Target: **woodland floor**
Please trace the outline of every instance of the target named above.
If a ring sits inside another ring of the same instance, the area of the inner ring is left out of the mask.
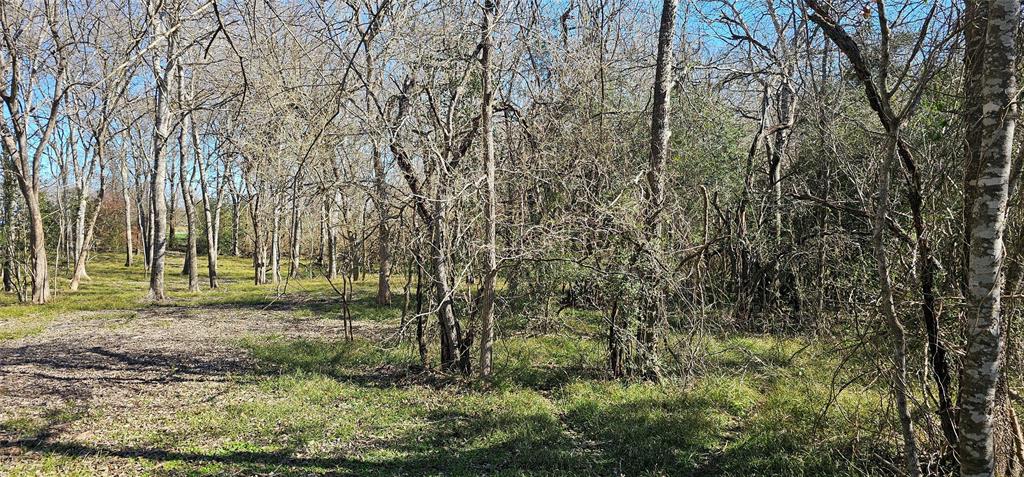
[[[225,258],[223,290],[187,295],[180,275],[171,276],[171,298],[163,304],[145,303],[143,271],[119,267],[116,257],[101,256],[93,268],[94,281],[40,309],[0,301],[0,475],[848,475],[883,474],[892,443],[878,437],[880,395],[870,387],[851,387],[833,401],[833,357],[793,340],[754,336],[709,338],[702,344],[712,357],[698,380],[624,384],[605,379],[600,324],[586,312],[570,312],[539,331],[533,320],[519,316],[504,319],[493,381],[482,383],[422,370],[412,343],[398,339],[400,308],[371,305],[372,279],[356,283],[355,340],[345,340],[338,305],[326,285],[314,279],[295,281],[284,294],[247,284],[245,260]]]

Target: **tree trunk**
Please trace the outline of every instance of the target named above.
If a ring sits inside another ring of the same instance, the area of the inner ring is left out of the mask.
[[[431,254],[434,276],[435,299],[437,303],[439,325],[441,332],[441,360],[442,370],[451,371],[456,369],[462,361],[461,356],[462,335],[454,313],[452,288],[449,282],[449,259],[447,251],[447,187],[444,183],[446,179],[440,178],[438,186],[438,192],[434,205],[431,249]]]
[[[186,226],[187,238],[185,260],[183,272],[188,278],[188,286],[189,292],[199,292],[199,284],[197,264],[196,216],[191,184],[193,176],[185,173],[188,169],[188,155],[186,151],[186,138],[192,128],[190,124],[192,120],[191,112],[186,112],[178,134],[179,172],[180,185],[186,219]],[[184,86],[181,67],[179,66],[177,73],[179,102],[182,102]],[[194,150],[200,147],[197,142],[190,145]]]
[[[167,183],[167,163],[164,152],[170,132],[170,87],[171,74],[176,70],[177,56],[175,48],[176,33],[166,34],[166,11],[152,12],[152,16],[156,17],[156,37],[166,36],[166,54],[163,67],[156,76],[157,88],[157,109],[155,119],[153,146],[153,169],[150,188],[151,198],[151,214],[153,218],[152,245],[152,261],[150,269],[150,283],[149,298],[160,301],[165,298],[164,274],[167,245],[167,231],[168,227],[167,204],[164,194]]]
[[[125,159],[120,165],[120,172],[123,204],[125,212],[125,238],[126,242],[125,249],[125,267],[132,267],[134,258],[133,243],[133,229],[131,206],[131,199],[128,186],[128,167]]]
[[[320,207],[318,230],[318,241],[317,262],[318,266],[323,267],[325,263],[325,251],[327,239],[326,233],[327,223],[326,225],[327,220],[326,205],[322,203]]]
[[[26,188],[23,192],[28,208],[30,223],[29,234],[31,253],[32,302],[36,304],[46,304],[50,298],[50,290],[47,263],[47,257],[43,217],[38,198],[38,193]]]
[[[337,279],[338,270],[337,255],[337,233],[334,228],[336,223],[335,216],[334,205],[330,199],[325,202],[327,222],[326,226],[327,256],[327,274],[329,279],[333,280]],[[334,197],[337,198],[337,192]]]
[[[974,202],[970,241],[970,257],[968,271],[968,347],[963,363],[963,374],[961,386],[959,455],[962,477],[995,476],[994,421],[994,402],[1002,364],[1002,353],[1005,343],[1001,314],[1002,268],[1005,253],[1003,244],[1009,188],[1010,169],[1017,111],[1016,98],[1018,91],[1016,77],[1017,45],[1016,40],[1020,22],[1019,3],[1011,0],[991,0],[988,15],[981,97],[982,111],[979,174],[975,184],[977,196]]]
[[[282,280],[280,269],[280,260],[281,256],[280,243],[280,208],[280,194],[276,193],[272,213],[271,243],[270,264],[273,284],[279,284]]]
[[[252,224],[253,250],[252,250],[254,273],[254,283],[257,285],[262,285],[267,283],[267,253],[264,238],[264,234],[260,226],[258,206],[259,200],[250,199],[250,213]]]
[[[220,206],[222,198],[222,190],[218,192],[216,211],[212,208],[208,187],[206,169],[206,165],[201,153],[198,131],[195,121],[190,121],[195,166],[199,173],[200,189],[206,227],[208,276],[210,289],[218,289],[218,281],[217,264],[219,252]]]
[[[964,173],[962,186],[964,191],[962,208],[963,228],[961,251],[961,260],[962,272],[960,286],[965,297],[970,294],[967,283],[974,204],[977,196],[977,181],[980,170],[982,139],[982,110],[983,68],[985,60],[985,41],[989,2],[982,0],[965,0],[963,18],[964,51],[963,66],[964,99],[962,112],[965,130],[964,141]]]
[[[240,217],[239,212],[239,200],[236,193],[232,193],[232,256],[239,257],[240,255],[239,240],[239,228],[240,226],[239,221]]]
[[[672,43],[678,0],[665,0],[662,8],[654,83],[654,98],[651,124],[650,163],[646,176],[647,180],[646,200],[647,211],[644,223],[645,253],[643,267],[652,295],[645,300],[643,315],[638,326],[638,366],[640,373],[646,377],[657,379],[660,375],[657,346],[660,328],[665,320],[665,293],[656,264],[663,247],[664,228],[662,210],[665,206],[665,172],[669,152],[670,122],[670,99],[673,82],[672,73]]]
[[[297,191],[293,186],[292,197],[291,230],[290,255],[289,278],[299,278],[301,273],[300,262],[301,229],[300,202]]]
[[[494,325],[495,278],[497,271],[496,244],[496,193],[495,184],[496,178],[494,137],[492,123],[492,110],[494,98],[494,85],[492,84],[493,24],[496,8],[493,0],[484,0],[483,9],[483,43],[482,54],[483,76],[482,80],[483,94],[481,118],[486,176],[485,223],[485,266],[483,284],[481,291],[481,326],[479,372],[482,377],[487,377],[492,373]]]
[[[14,249],[15,250],[12,224],[14,204],[14,183],[13,174],[9,169],[8,165],[4,162],[3,173],[2,197],[3,201],[3,249],[0,253],[4,254],[0,266],[0,274],[2,274],[3,292],[11,292],[15,291]]]
[[[140,230],[140,241],[142,245],[141,250],[143,254],[144,265],[144,269],[148,275],[151,265],[151,258],[150,247],[152,243],[150,234],[151,230],[151,216],[146,209],[141,197],[145,194],[144,188],[139,188],[139,192],[136,198],[137,219]]]
[[[378,282],[376,302],[381,305],[390,305],[392,300],[389,280],[391,272],[391,238],[388,220],[388,212],[387,207],[388,197],[384,166],[381,152],[375,144],[373,150],[373,157],[375,173],[375,189],[376,193],[375,202],[378,215]]]
[[[895,366],[894,391],[904,444],[904,455],[907,474],[915,477],[921,475],[919,458],[911,413],[908,407],[907,384],[907,346],[906,331],[896,311],[883,233],[886,227],[889,211],[889,200],[890,178],[893,160],[896,154],[898,136],[890,138],[891,143],[883,162],[878,183],[877,203],[873,228],[873,245],[880,287],[882,313],[885,317],[895,341],[893,356]]]
[[[78,190],[78,197],[74,228],[74,243],[73,254],[69,256],[69,260],[74,260],[72,283],[72,290],[77,290],[79,284],[82,279],[89,278],[85,266],[85,257],[88,208],[89,204],[88,187],[89,177],[91,174],[92,164],[90,164],[80,173],[84,176],[77,186]]]
[[[779,118],[775,133],[774,144],[771,150],[769,168],[769,184],[771,191],[772,221],[772,231],[777,244],[780,240],[783,226],[781,207],[782,192],[781,181],[781,169],[783,157],[789,140],[790,130],[795,119],[795,92],[787,77],[780,87],[778,98]]]
[[[101,134],[97,141],[101,143],[96,145],[95,156],[95,160],[98,164],[100,179],[99,191],[96,205],[91,216],[87,223],[83,220],[81,222],[85,228],[84,233],[79,233],[82,235],[81,248],[77,253],[73,276],[70,285],[70,291],[77,291],[80,285],[82,279],[88,278],[86,271],[86,265],[89,251],[91,250],[95,228],[104,199],[105,195],[105,189],[103,156],[105,152],[105,145],[101,142],[106,140],[102,134]]]

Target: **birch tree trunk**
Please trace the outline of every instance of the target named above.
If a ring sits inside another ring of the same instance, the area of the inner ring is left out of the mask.
[[[964,47],[963,67],[964,97],[962,114],[965,128],[964,141],[964,173],[963,180],[964,200],[962,213],[963,219],[963,234],[961,250],[962,269],[961,288],[965,297],[970,294],[967,286],[974,204],[977,197],[977,180],[979,173],[982,137],[982,105],[983,73],[986,45],[986,33],[989,1],[985,0],[964,0],[963,25]]]
[[[1019,3],[1011,0],[990,0],[989,5],[980,100],[982,105],[980,153],[969,247],[967,328],[968,346],[964,361],[961,387],[959,456],[962,477],[995,476],[994,421],[994,401],[1002,366],[1002,353],[1005,343],[1001,314],[1002,268],[1005,253],[1003,244],[1016,117],[1018,88],[1016,79],[1017,53],[1016,39],[1020,20]]]

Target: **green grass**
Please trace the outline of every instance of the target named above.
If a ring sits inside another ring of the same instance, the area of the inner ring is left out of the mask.
[[[828,413],[820,412],[830,393],[826,384],[799,378],[817,374],[807,367],[820,362],[820,357],[791,357],[793,343],[750,337],[715,342],[723,349],[745,347],[767,366],[756,373],[733,373],[744,353],[725,355],[712,365],[717,372],[684,386],[678,383],[623,383],[579,376],[600,363],[601,355],[589,344],[570,346],[572,340],[549,337],[519,338],[503,341],[498,351],[499,374],[490,386],[437,378],[414,371],[417,358],[411,346],[383,347],[366,340],[314,340],[264,336],[241,339],[240,345],[267,365],[258,379],[244,379],[214,403],[182,410],[169,419],[143,425],[152,431],[142,434],[135,427],[111,431],[107,439],[123,443],[121,457],[141,457],[151,471],[196,475],[247,474],[318,475],[607,475],[617,471],[630,475],[863,475],[872,471],[871,459],[849,460],[855,446],[874,446],[880,452],[892,452],[868,437],[858,438],[858,429],[879,425],[876,394],[869,390],[844,394]],[[147,449],[160,449],[147,457]]]
[[[850,388],[833,401],[830,384],[837,357],[799,340],[759,336],[717,337],[701,345],[708,361],[697,379],[656,384],[609,381],[604,374],[605,350],[595,314],[568,310],[561,318],[570,326],[549,334],[528,333],[523,318],[510,319],[496,348],[494,379],[486,382],[422,372],[413,343],[382,343],[362,337],[349,341],[335,337],[294,338],[278,335],[241,336],[232,344],[261,364],[244,375],[224,376],[225,386],[214,397],[159,412],[132,413],[122,407],[64,408],[40,416],[27,411],[0,423],[0,435],[25,443],[33,458],[0,457],[0,475],[89,475],[115,468],[124,473],[163,475],[574,475],[790,476],[884,474],[874,456],[890,458],[897,452],[891,439],[878,440],[874,429],[887,427],[884,396],[874,387]],[[70,312],[103,310],[111,328],[128,325],[148,304],[144,299],[146,282],[141,268],[125,270],[115,256],[100,256],[89,272],[96,278],[77,293],[61,293],[50,306],[3,305],[4,321],[23,324],[0,336],[12,340],[32,333]],[[247,260],[222,258],[222,290],[188,294],[182,276],[169,272],[170,304],[220,307],[285,308],[296,318],[336,317],[340,307],[328,284],[315,280],[292,281],[282,296],[271,286],[252,286]],[[353,317],[391,327],[397,325],[399,308],[373,305],[374,280],[356,283]],[[44,439],[50,429],[71,427],[88,438]],[[142,395],[136,407],[147,409],[162,397]],[[180,258],[172,258],[170,270],[180,267]]]
[[[53,278],[53,299],[46,305],[18,303],[14,295],[0,293],[0,340],[21,338],[42,332],[55,318],[88,312],[99,312],[97,317],[116,318],[124,314],[107,312],[135,311],[160,304],[151,303],[147,298],[149,278],[142,265],[140,256],[133,267],[123,267],[123,256],[115,254],[96,254],[89,263],[88,269],[91,279],[83,281],[78,291],[68,291],[68,277]],[[165,276],[168,304],[194,306],[263,307],[286,303],[310,310],[322,311],[324,301],[334,297],[335,293],[325,281],[310,279],[290,280],[280,294],[275,286],[257,286],[252,281],[252,272],[250,259],[222,256],[218,262],[219,289],[209,291],[206,276],[207,267],[205,256],[200,257],[198,267],[202,292],[190,293],[187,288],[187,277],[180,275],[184,257],[179,253],[170,253],[168,257]],[[370,283],[360,283],[357,290],[370,288]],[[294,297],[302,297],[301,303],[294,303]]]

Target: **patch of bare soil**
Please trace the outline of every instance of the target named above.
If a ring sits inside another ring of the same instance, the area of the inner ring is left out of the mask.
[[[45,419],[54,423],[45,433],[34,436],[31,440],[53,439],[74,431],[52,416],[57,412],[88,413],[90,409],[103,408],[104,414],[126,417],[140,413],[165,414],[217,398],[232,382],[255,370],[257,365],[237,343],[240,338],[257,335],[273,335],[327,339],[344,337],[342,321],[322,318],[298,318],[289,310],[197,308],[154,306],[134,312],[75,313],[57,319],[42,333],[21,339],[0,341],[0,423],[15,419]],[[20,453],[24,438],[16,429],[0,428],[0,456]],[[371,333],[372,324],[355,323],[356,332]]]

